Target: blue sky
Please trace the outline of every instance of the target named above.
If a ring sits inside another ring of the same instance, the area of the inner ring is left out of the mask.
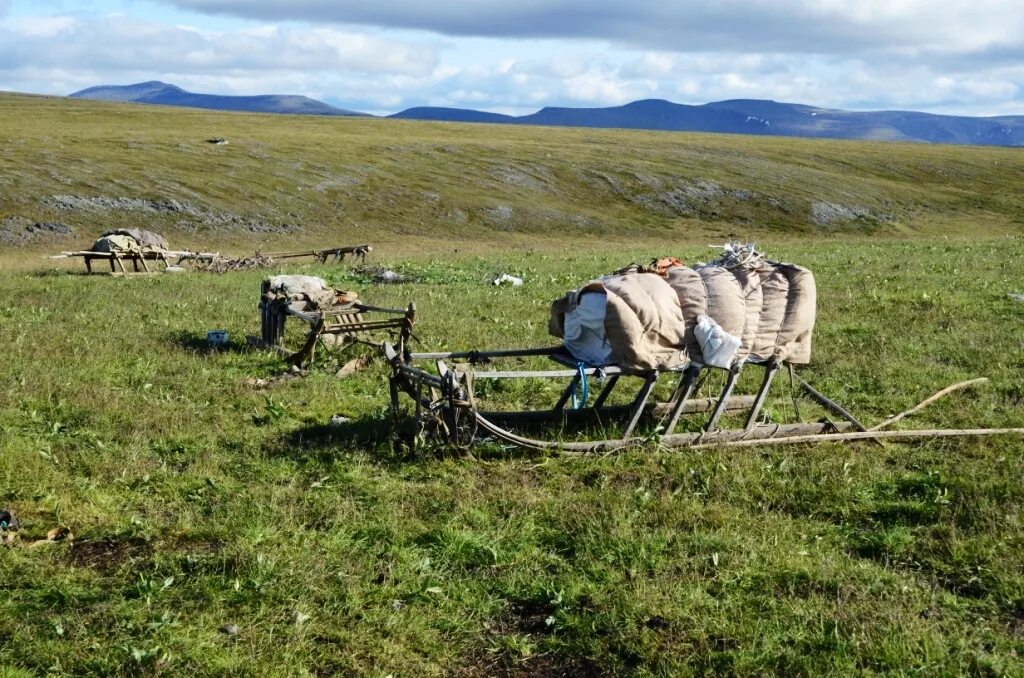
[[[602,0],[291,0],[100,0],[95,2],[0,0],[0,90],[62,95],[96,84],[125,84],[158,78],[194,91],[227,94],[289,93],[307,95],[342,107],[386,114],[417,105],[453,106],[522,114],[546,105],[607,106],[650,97],[692,104],[731,98],[763,98],[851,109],[899,108],[974,115],[1024,114],[1024,14],[1017,0],[734,0],[606,2]]]

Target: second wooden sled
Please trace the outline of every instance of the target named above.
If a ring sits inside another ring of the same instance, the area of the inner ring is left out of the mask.
[[[284,298],[271,293],[269,280],[262,283],[259,308],[261,319],[261,343],[265,346],[277,350],[289,364],[299,367],[307,367],[313,364],[317,347],[338,347],[361,343],[376,347],[381,346],[381,333],[395,341],[403,351],[411,338],[416,319],[416,308],[413,302],[404,309],[387,308],[368,305],[354,300],[335,303],[326,308],[307,301]],[[293,318],[305,324],[308,328],[297,342],[289,344],[286,333],[286,320]]]

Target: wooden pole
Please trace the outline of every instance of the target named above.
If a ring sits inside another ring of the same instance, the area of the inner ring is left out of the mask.
[[[815,389],[807,382],[796,374],[796,377],[805,392],[813,399],[826,409],[842,417],[851,423],[858,431],[864,432],[868,430],[850,413],[845,409]]]
[[[745,447],[759,445],[775,445],[814,442],[846,442],[860,440],[899,439],[1006,435],[1024,436],[1024,428],[984,428],[980,429],[935,429],[888,431],[861,431],[857,432],[790,436],[756,440],[746,440],[722,442],[718,443],[713,442],[694,445],[694,449],[713,447]]]
[[[908,416],[917,412],[944,396],[956,391],[982,384],[988,382],[988,378],[982,377],[962,382],[957,383],[947,387],[937,392],[917,405],[886,420],[879,424],[868,429],[870,431],[878,431]]]

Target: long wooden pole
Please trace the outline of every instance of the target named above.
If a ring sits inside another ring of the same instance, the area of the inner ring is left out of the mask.
[[[745,440],[714,443],[704,443],[691,446],[695,449],[718,447],[747,447],[752,446],[792,444],[810,442],[846,442],[860,440],[927,438],[979,436],[998,435],[1017,435],[1024,436],[1024,428],[984,428],[980,429],[936,429],[885,431],[861,431],[845,433],[818,434],[771,438],[756,440]]]
[[[986,377],[982,377],[962,382],[957,383],[947,387],[937,392],[917,405],[886,420],[867,430],[872,431],[878,431],[906,417],[919,411],[937,400],[950,393],[967,388],[986,383],[989,381]]]

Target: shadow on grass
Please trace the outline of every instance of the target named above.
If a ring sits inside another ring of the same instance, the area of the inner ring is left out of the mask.
[[[481,441],[469,451],[444,444],[429,435],[416,435],[410,421],[394,422],[388,413],[332,424],[314,424],[295,429],[267,448],[268,454],[298,460],[328,463],[346,455],[366,455],[378,463],[390,466],[401,466],[448,458],[480,459],[487,458],[505,458],[533,453],[516,448],[516,452]],[[411,444],[416,437],[416,445]]]
[[[214,344],[209,342],[205,333],[201,334],[189,331],[180,331],[171,334],[171,341],[179,347],[191,353],[198,355],[213,355],[221,353],[248,353],[253,350],[247,343],[233,338],[222,344]]]
[[[354,453],[366,454],[383,462],[399,462],[399,455],[393,451],[393,425],[390,417],[384,415],[344,421],[336,424],[309,424],[293,430],[271,445],[267,451],[270,455],[303,460],[328,462],[342,455]]]
[[[49,268],[34,270],[29,275],[36,278],[72,277],[104,279],[114,279],[124,277],[122,276],[112,276],[109,271],[105,269],[101,270],[95,269],[91,273],[84,268],[79,269],[65,268]],[[140,274],[141,277],[148,274]]]

